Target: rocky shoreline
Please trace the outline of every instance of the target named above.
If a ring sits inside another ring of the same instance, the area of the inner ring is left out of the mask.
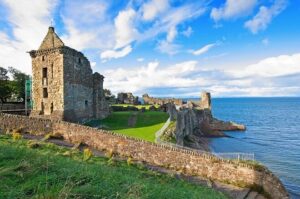
[[[185,146],[201,150],[210,151],[209,142],[209,138],[218,137],[229,137],[223,131],[244,131],[247,129],[244,125],[229,121],[224,121],[214,118],[211,109],[211,95],[207,92],[203,92],[201,95],[201,101],[197,103],[197,102],[188,101],[187,103],[181,106],[177,106],[173,103],[167,103],[167,111],[171,120],[177,125],[173,129],[169,129],[168,135],[176,139],[176,144],[181,146]]]

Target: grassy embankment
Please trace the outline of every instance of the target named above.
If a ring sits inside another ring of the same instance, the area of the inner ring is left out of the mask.
[[[13,140],[10,136],[0,135],[0,198],[77,198],[175,198],[201,198],[210,199],[227,198],[223,194],[206,187],[198,186],[175,178],[171,176],[147,170],[141,166],[129,164],[125,162],[115,161],[110,158],[92,157],[88,160],[84,161],[84,155],[77,150],[73,150],[61,147],[48,143],[32,144],[32,141],[20,140]]]
[[[101,129],[102,128],[109,130],[126,135],[142,139],[153,142],[155,141],[155,134],[164,124],[168,118],[168,114],[164,112],[154,111],[139,112],[135,111],[129,111],[127,112],[114,112],[108,117],[102,120],[95,120],[87,123],[87,125],[94,126],[101,125]],[[136,122],[129,122],[130,118]]]

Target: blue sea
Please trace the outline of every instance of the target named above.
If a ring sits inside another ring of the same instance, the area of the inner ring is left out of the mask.
[[[300,98],[217,98],[212,100],[213,112],[214,116],[219,119],[237,122],[246,125],[247,129],[245,132],[227,132],[232,138],[217,138],[211,139],[210,144],[212,151],[217,152],[242,152],[255,154],[255,159],[261,162],[280,178],[283,183],[292,196],[292,198],[300,198]]]

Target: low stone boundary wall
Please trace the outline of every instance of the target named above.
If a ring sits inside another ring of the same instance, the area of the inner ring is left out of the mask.
[[[181,149],[163,145],[156,144],[107,131],[84,126],[77,124],[60,121],[49,120],[15,115],[11,115],[0,113],[0,129],[6,130],[10,130],[22,128],[25,131],[37,134],[60,133],[67,140],[73,143],[84,143],[93,148],[100,150],[112,151],[122,156],[132,157],[133,159],[168,168],[174,170],[180,171],[185,174],[199,176],[231,184],[250,187],[262,188],[271,198],[280,199],[289,198],[288,194],[280,180],[267,169],[263,167],[259,169],[252,165],[243,163],[239,163],[220,159],[213,155],[207,154],[197,153],[191,150]]]

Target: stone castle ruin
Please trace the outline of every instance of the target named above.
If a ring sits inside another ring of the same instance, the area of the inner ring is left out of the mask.
[[[120,104],[129,104],[136,105],[140,104],[139,99],[136,95],[135,97],[132,93],[118,93],[117,96],[117,103]]]
[[[76,122],[96,118],[105,118],[109,113],[109,107],[104,96],[103,86],[104,76],[98,73],[93,73],[88,59],[80,52],[65,45],[55,32],[53,27],[49,27],[48,32],[38,50],[33,50],[29,52],[32,59],[32,71],[33,79],[32,90],[33,108],[30,116],[40,117],[44,117],[52,119],[64,120]]]
[[[176,105],[177,106],[182,106],[183,104],[183,100],[174,98],[157,98],[151,97],[147,94],[145,94],[141,97],[143,97],[144,104],[151,105],[164,105],[170,103],[172,103]]]

